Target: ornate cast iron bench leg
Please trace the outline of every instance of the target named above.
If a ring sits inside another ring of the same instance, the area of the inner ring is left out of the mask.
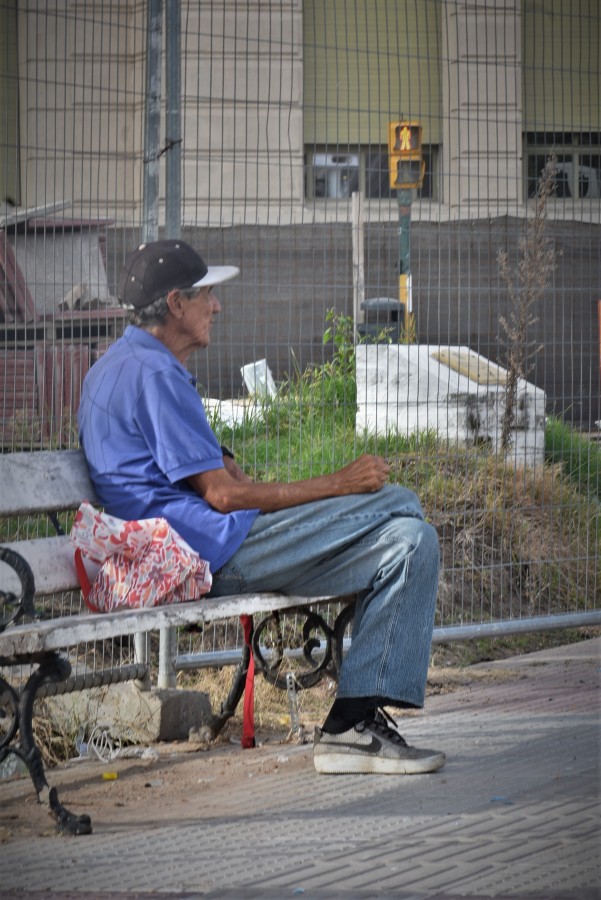
[[[245,690],[246,680],[250,659],[250,648],[244,643],[242,653],[242,657],[235,670],[230,689],[227,697],[221,704],[219,714],[215,714],[208,723],[214,738],[221,732],[225,725],[234,715]]]
[[[18,693],[4,678],[0,677],[0,763],[11,753],[17,755],[26,765],[40,802],[47,802],[56,819],[58,832],[79,835],[93,832],[89,815],[75,815],[60,803],[56,788],[50,788],[46,780],[42,756],[35,742],[33,731],[33,711],[36,695],[41,685],[47,681],[60,683],[68,677],[71,671],[70,663],[56,652],[50,652],[41,656],[23,656],[16,659],[0,659],[0,665],[38,664]],[[0,591],[0,631],[24,618],[33,617],[34,578],[29,565],[20,555],[7,548],[0,548],[0,560],[14,569],[21,583],[20,595]],[[18,733],[20,739],[17,744],[14,740]]]
[[[319,612],[303,608],[288,610],[284,616],[277,611],[267,616],[257,624],[252,636],[252,648],[257,668],[270,683],[283,690],[287,690],[291,663],[290,651],[296,652],[297,660],[293,674],[296,686],[300,689],[311,688],[327,675],[338,680],[342,663],[344,634],[354,618],[355,603],[349,599],[343,606],[331,628]],[[299,623],[289,621],[296,611]]]
[[[292,615],[297,612],[302,622],[301,633],[301,653],[304,669],[295,671],[293,677],[295,688],[309,688],[318,683],[326,674],[338,680],[342,662],[344,636],[354,617],[355,600],[347,600],[343,605],[332,627],[328,625],[323,617],[316,612],[302,608],[288,611]],[[251,644],[257,672],[261,672],[268,681],[283,690],[289,690],[289,674],[285,661],[285,652],[289,643],[294,644],[300,622],[290,629],[283,629],[282,615],[276,612],[263,618],[252,631]],[[218,715],[213,716],[210,725],[213,736],[217,736],[229,719],[233,716],[244,693],[251,649],[244,643],[241,659],[235,671],[228,696],[222,704]],[[315,651],[321,648],[323,639],[325,649],[320,660],[314,657]],[[268,657],[263,653],[267,649]]]
[[[35,742],[33,731],[33,710],[35,698],[39,687],[47,680],[61,682],[70,675],[71,667],[68,661],[55,653],[50,653],[39,662],[38,668],[34,670],[21,690],[19,695],[4,679],[0,677],[0,705],[4,719],[10,716],[10,720],[0,741],[0,762],[10,753],[17,755],[26,764],[40,803],[47,802],[50,810],[56,819],[59,833],[78,835],[92,833],[91,819],[88,815],[75,815],[60,803],[56,787],[50,788],[46,779],[42,756]],[[20,739],[18,744],[12,741],[18,733]]]

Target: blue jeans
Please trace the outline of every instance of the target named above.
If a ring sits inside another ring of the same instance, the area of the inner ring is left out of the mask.
[[[328,499],[258,516],[242,546],[215,576],[211,596],[221,596],[252,591],[276,591],[307,596],[358,594],[351,645],[343,663],[337,694],[338,698],[379,696],[398,702],[402,706],[423,707],[434,617],[439,564],[439,545],[435,529],[424,521],[420,503],[412,491],[396,486],[385,486],[380,492]]]

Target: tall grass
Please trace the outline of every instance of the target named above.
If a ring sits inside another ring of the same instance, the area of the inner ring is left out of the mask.
[[[328,362],[292,373],[279,387],[276,398],[255,402],[236,425],[226,425],[214,416],[213,424],[221,442],[230,445],[244,470],[259,481],[295,480],[334,471],[363,452],[381,453],[391,462],[391,481],[412,488],[419,496],[427,518],[436,526],[440,537],[443,562],[439,595],[439,623],[486,621],[492,619],[598,608],[601,591],[601,448],[554,417],[547,422],[545,465],[517,471],[487,449],[455,446],[431,433],[374,437],[356,433],[355,337],[351,320],[331,314],[323,341],[332,348]],[[48,532],[46,517],[24,517],[0,522],[0,537],[5,542]]]
[[[545,435],[545,456],[548,462],[561,465],[563,471],[580,492],[585,492],[601,500],[601,444],[593,442],[585,436],[570,428],[565,422],[555,417],[549,417],[546,424]]]
[[[413,488],[419,496],[428,519],[436,526],[441,540],[443,564],[439,594],[439,623],[443,624],[560,613],[596,608],[601,591],[601,560],[600,448],[555,418],[548,421],[545,466],[517,471],[485,448],[456,447],[430,433],[375,438],[355,433],[354,337],[349,319],[332,316],[324,340],[332,346],[332,357],[326,364],[295,373],[280,386],[276,399],[259,404],[235,429],[215,423],[223,443],[231,444],[247,473],[261,480],[292,480],[333,471],[364,451],[383,454],[392,464],[391,481]]]

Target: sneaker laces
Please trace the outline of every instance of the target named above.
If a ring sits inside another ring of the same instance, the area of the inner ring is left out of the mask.
[[[368,728],[380,734],[389,740],[401,746],[408,746],[406,741],[398,731],[395,720],[382,708],[378,708],[372,717],[355,726],[359,731]]]

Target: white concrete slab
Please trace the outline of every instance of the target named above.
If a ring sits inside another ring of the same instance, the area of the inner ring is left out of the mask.
[[[407,435],[423,431],[434,431],[440,437],[455,443],[469,446],[488,445],[495,453],[500,451],[502,419],[506,403],[507,371],[466,346],[402,345],[368,344],[358,346],[356,351],[357,411],[356,430],[383,436],[392,432]],[[521,378],[518,383],[518,409],[512,437],[511,455],[517,465],[535,465],[543,462],[546,392]]]

